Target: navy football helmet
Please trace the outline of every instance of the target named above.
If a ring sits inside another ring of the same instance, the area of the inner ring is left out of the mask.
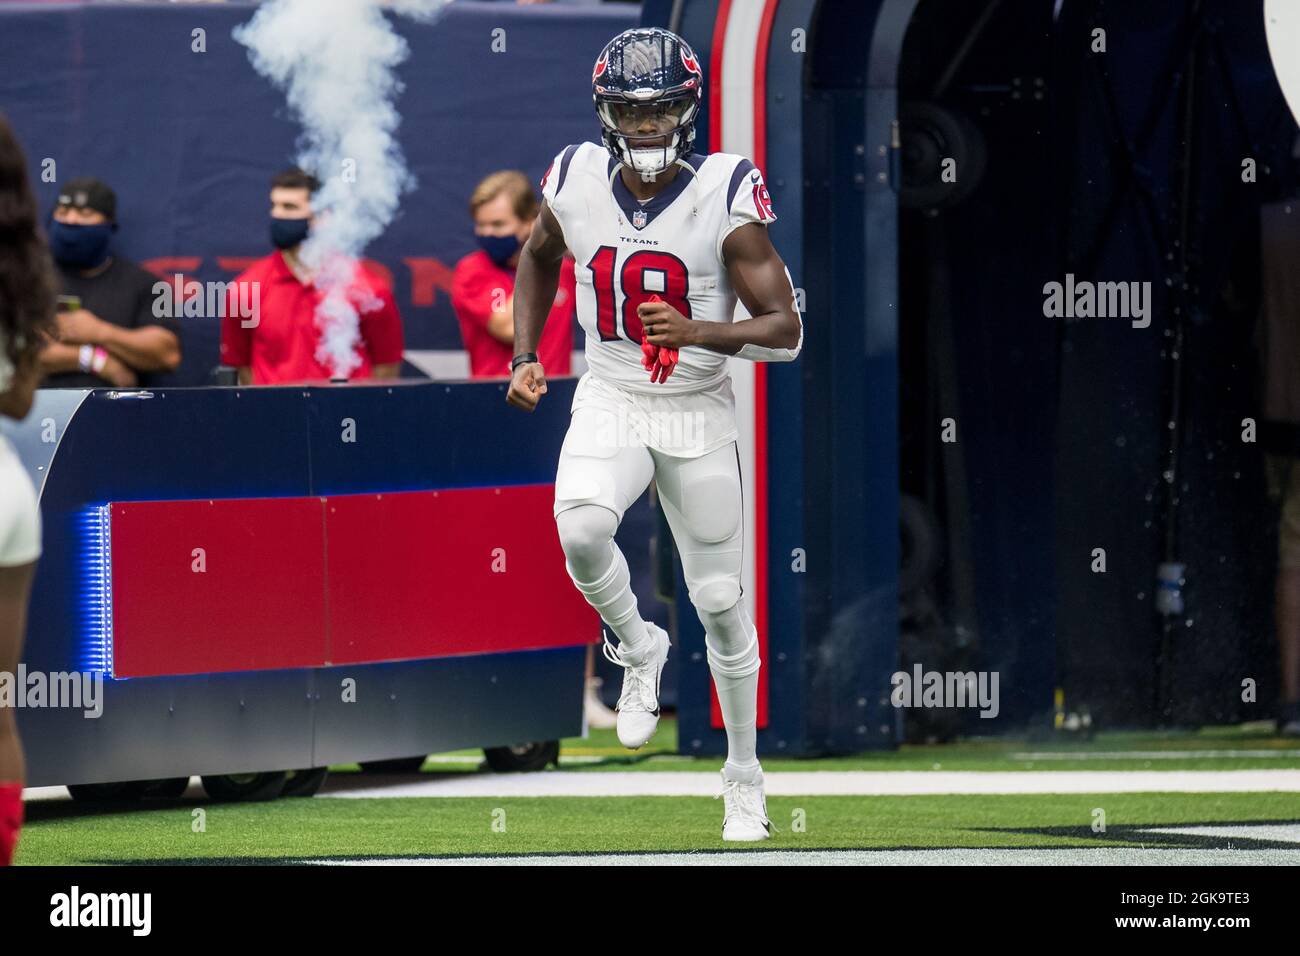
[[[607,149],[619,161],[649,179],[671,167],[677,159],[690,154],[702,98],[703,74],[692,48],[680,36],[660,28],[634,28],[618,35],[603,48],[592,72],[593,98]]]

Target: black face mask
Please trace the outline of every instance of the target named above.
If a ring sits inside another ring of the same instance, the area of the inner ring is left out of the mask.
[[[80,269],[93,269],[102,264],[108,257],[110,241],[114,227],[111,223],[88,225],[66,223],[55,220],[50,223],[49,237],[51,253],[55,260],[68,267]]]
[[[272,217],[270,225],[270,236],[272,244],[278,249],[289,249],[298,245],[307,238],[309,231],[309,219],[289,219]]]
[[[505,266],[508,261],[520,248],[521,242],[514,234],[503,236],[476,235],[476,241],[494,263],[499,266]]]

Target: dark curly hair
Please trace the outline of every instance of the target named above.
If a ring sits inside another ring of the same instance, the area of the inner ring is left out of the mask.
[[[0,114],[0,339],[16,371],[32,360],[43,343],[42,332],[51,327],[56,293],[49,251],[38,224],[38,207],[30,185],[24,153],[5,117]]]

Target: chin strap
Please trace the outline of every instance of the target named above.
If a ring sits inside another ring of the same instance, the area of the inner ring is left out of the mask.
[[[645,177],[653,178],[666,171],[674,165],[677,159],[674,147],[666,147],[661,149],[643,150],[634,150],[628,149],[626,153],[625,164],[634,172]],[[639,154],[645,155],[652,154],[668,159],[667,164],[661,165],[656,161],[651,168],[643,168],[636,163]]]
[[[635,172],[647,178],[652,179],[661,173],[666,172],[682,160],[684,151],[689,148],[690,142],[686,136],[679,131],[673,133],[673,142],[665,147],[635,150],[629,144],[626,136],[617,137],[620,144],[618,150],[619,158],[622,163]],[[637,154],[662,156],[663,164],[655,163],[652,169],[640,169],[635,162]]]

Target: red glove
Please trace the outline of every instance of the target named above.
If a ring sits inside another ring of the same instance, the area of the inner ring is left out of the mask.
[[[645,340],[643,331],[642,351],[643,355],[642,365],[650,372],[650,380],[654,383],[662,383],[670,376],[679,360],[678,350],[655,345]],[[647,301],[652,302],[660,302],[664,301],[657,295],[651,295]]]
[[[661,383],[667,380],[674,370],[679,360],[679,354],[678,350],[660,346],[658,356],[658,363],[652,372],[651,381]],[[659,373],[656,378],[655,372]]]
[[[658,346],[651,344],[643,338],[641,349],[643,354],[642,363],[644,368],[649,371],[653,372],[657,365],[659,349]]]

